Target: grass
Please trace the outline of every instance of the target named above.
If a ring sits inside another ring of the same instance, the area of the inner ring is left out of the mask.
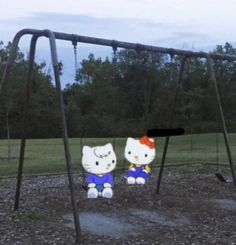
[[[27,140],[24,167],[24,174],[32,174],[49,173],[62,172],[66,171],[64,157],[64,147],[63,149],[62,139],[39,139]],[[216,162],[216,134],[198,134],[196,135],[188,135],[173,137],[170,140],[166,161],[168,163],[179,164],[185,162]],[[83,138],[82,140],[78,138],[73,138],[69,140],[72,158],[72,166],[74,171],[81,172],[81,145],[90,145],[88,146],[102,145],[109,142],[113,143],[118,159],[118,168],[127,169],[128,164],[124,158],[123,153],[126,141],[126,138]],[[7,140],[0,140],[0,176],[16,175],[17,170],[20,145],[20,140],[11,140],[11,160],[7,159]],[[219,135],[219,162],[227,162],[227,156],[223,139],[223,135]],[[156,140],[157,144],[157,156],[155,160],[155,164],[160,162],[165,138],[160,138]],[[229,136],[234,162],[236,158],[236,134],[230,134]],[[191,147],[191,137],[192,139],[192,150]]]

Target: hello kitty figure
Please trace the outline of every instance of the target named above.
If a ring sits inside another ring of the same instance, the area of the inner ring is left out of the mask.
[[[140,139],[128,138],[127,141],[125,149],[125,156],[126,158],[131,164],[129,168],[127,182],[129,184],[145,184],[145,182],[150,176],[150,168],[149,164],[154,160],[155,156],[155,145],[154,140],[147,137],[148,136],[144,136]]]
[[[116,166],[116,161],[117,161],[115,153],[111,144],[109,143],[103,146],[90,147],[88,146],[83,146],[82,164],[84,168],[88,173],[86,180],[89,188],[87,194],[87,198],[96,198],[99,196],[106,198],[111,198],[113,195],[112,184],[113,186],[113,178],[111,173]]]

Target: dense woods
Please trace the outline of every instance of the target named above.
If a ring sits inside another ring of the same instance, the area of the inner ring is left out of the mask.
[[[167,127],[172,104],[174,91],[178,77],[178,72],[180,64],[180,58],[175,56],[172,60],[169,56],[145,52],[138,52],[130,50],[120,50],[115,57],[100,59],[91,54],[81,62],[76,74],[75,82],[68,81],[68,84],[63,90],[69,133],[70,137],[95,137],[143,135],[148,128],[155,127]],[[183,78],[183,83],[179,99],[175,122],[175,126],[180,126],[185,128],[187,132],[211,132],[220,130],[220,124],[213,86],[208,81],[209,76],[205,60],[190,58],[187,63]],[[28,137],[33,138],[60,137],[60,120],[56,91],[48,68],[46,63],[35,64],[33,83],[31,87],[31,98],[29,118]],[[22,113],[25,95],[25,80],[27,69],[27,58],[19,51],[9,81],[4,88],[0,98],[0,138],[6,138],[8,134],[13,138],[19,138],[21,129]],[[231,132],[236,131],[236,62],[215,61],[216,75],[228,127]],[[2,75],[5,61],[9,51],[10,45],[5,46],[0,42],[0,75]],[[232,54],[236,55],[236,49],[227,42],[224,46],[218,45],[213,52]]]

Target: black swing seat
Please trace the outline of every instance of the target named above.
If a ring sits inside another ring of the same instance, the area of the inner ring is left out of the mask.
[[[159,137],[176,136],[183,135],[185,132],[186,131],[182,128],[161,128],[163,129],[159,128],[153,128],[155,129],[151,129],[147,130],[147,136],[150,137]]]
[[[232,183],[233,182],[232,179],[226,179],[221,173],[217,173],[215,174],[218,180],[224,183]]]

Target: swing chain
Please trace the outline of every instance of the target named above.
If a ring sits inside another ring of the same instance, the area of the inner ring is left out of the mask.
[[[174,59],[175,53],[174,55],[173,49],[170,49],[169,53],[170,57],[170,81],[173,82],[174,78],[173,80],[174,73],[173,75],[175,67],[174,63]]]
[[[74,50],[74,54],[75,68],[75,74],[77,74],[78,65],[77,56],[77,42],[76,35],[74,35],[74,37],[72,41],[73,48]]]
[[[113,62],[116,63],[117,61],[117,50],[118,48],[115,40],[112,41],[113,56]]]
[[[170,49],[169,53],[171,60],[172,63],[175,55],[175,53],[174,55],[173,49]]]
[[[143,51],[143,47],[142,44],[137,43],[136,46],[136,48],[135,49],[138,54],[142,53],[140,52]]]

